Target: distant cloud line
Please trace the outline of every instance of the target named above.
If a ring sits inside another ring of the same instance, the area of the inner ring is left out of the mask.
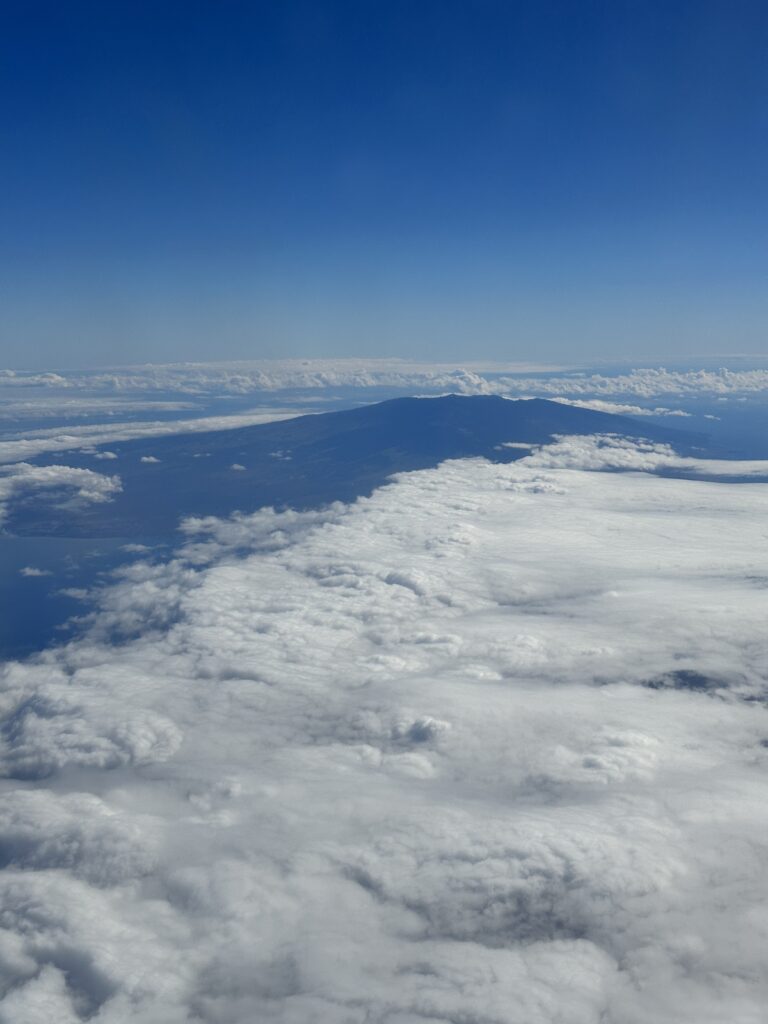
[[[288,389],[322,389],[330,387],[436,389],[446,388],[465,393],[523,394],[606,397],[629,395],[644,399],[668,395],[678,396],[752,394],[768,390],[768,369],[696,369],[640,368],[614,374],[597,373],[572,367],[526,363],[421,363],[398,359],[375,359],[303,360],[297,359],[247,362],[171,364],[113,368],[108,370],[48,372],[0,371],[0,388],[78,391],[119,396],[172,392],[182,395],[244,395]]]

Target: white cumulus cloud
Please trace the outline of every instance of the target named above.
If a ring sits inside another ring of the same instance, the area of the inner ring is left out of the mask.
[[[305,1024],[434,1024],[698,1024],[702,1021],[758,1022],[766,1004],[768,837],[765,613],[768,588],[764,517],[768,486],[647,475],[674,455],[655,446],[563,439],[508,466],[470,459],[399,477],[368,499],[311,513],[273,512],[185,522],[186,549],[169,562],[134,562],[100,597],[100,611],[80,639],[4,669],[0,812],[2,1021],[77,1020]],[[633,473],[594,472],[617,464]]]
[[[7,515],[9,507],[14,501],[32,494],[53,495],[58,498],[60,504],[104,502],[110,500],[122,487],[118,476],[109,477],[93,471],[61,465],[35,466],[24,462],[0,467],[0,524]]]

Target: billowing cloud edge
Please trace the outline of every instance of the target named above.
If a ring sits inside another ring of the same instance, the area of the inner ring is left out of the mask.
[[[655,452],[597,439],[583,461],[571,438],[507,466],[467,460],[400,477],[368,499],[311,513],[273,513],[186,522],[186,548],[170,562],[137,562],[103,593],[99,612],[81,639],[4,670],[0,839],[4,851],[1,1020],[198,1021],[336,1021],[619,1024],[758,1020],[765,1002],[766,735],[764,622],[768,564],[763,538],[766,485],[658,478],[641,472]],[[604,452],[634,463],[631,473],[590,472]]]

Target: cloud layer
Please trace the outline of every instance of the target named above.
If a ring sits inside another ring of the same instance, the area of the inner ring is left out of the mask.
[[[400,477],[368,499],[322,511],[187,521],[184,554],[169,563],[136,562],[104,593],[100,610],[79,640],[4,672],[0,808],[2,1024],[41,1021],[369,1024],[702,1024],[758,1024],[768,999],[766,886],[768,725],[764,708],[768,571],[764,518],[768,486],[659,478],[638,471],[669,454],[608,440],[565,440],[506,466],[471,459]],[[590,472],[596,461],[619,458],[630,473]]]
[[[0,372],[0,386],[16,391],[20,389],[42,388],[56,392],[77,389],[107,391],[113,394],[127,394],[138,392],[176,392],[189,395],[225,394],[243,395],[259,391],[287,389],[324,389],[330,387],[411,387],[428,384],[439,387],[455,383],[459,388],[463,382],[470,386],[482,381],[481,373],[527,373],[568,368],[526,363],[473,363],[467,369],[457,365],[394,359],[347,359],[298,359],[189,363],[119,367],[101,370],[42,373],[7,370]]]
[[[641,368],[610,374],[564,366],[518,363],[469,362],[460,365],[447,363],[423,363],[400,359],[292,359],[210,363],[192,363],[119,367],[101,370],[48,373],[0,371],[0,387],[16,392],[33,388],[56,392],[79,390],[121,396],[174,392],[180,395],[241,395],[285,389],[366,388],[441,389],[474,394],[488,393],[607,398],[625,396],[646,400],[668,395],[688,397],[759,393],[768,390],[768,370],[761,359],[754,360],[758,366],[734,368]]]

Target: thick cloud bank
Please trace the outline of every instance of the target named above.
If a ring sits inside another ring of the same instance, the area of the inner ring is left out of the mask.
[[[596,458],[579,438],[504,466],[469,460],[403,476],[368,499],[327,510],[187,522],[185,556],[166,564],[139,563],[103,595],[101,609],[81,640],[4,671],[0,794],[2,1024],[98,1022],[348,1024],[759,1024],[766,1005],[768,831],[765,619],[768,595],[765,483],[733,484],[585,470]],[[654,452],[624,448],[622,469],[643,467]]]

